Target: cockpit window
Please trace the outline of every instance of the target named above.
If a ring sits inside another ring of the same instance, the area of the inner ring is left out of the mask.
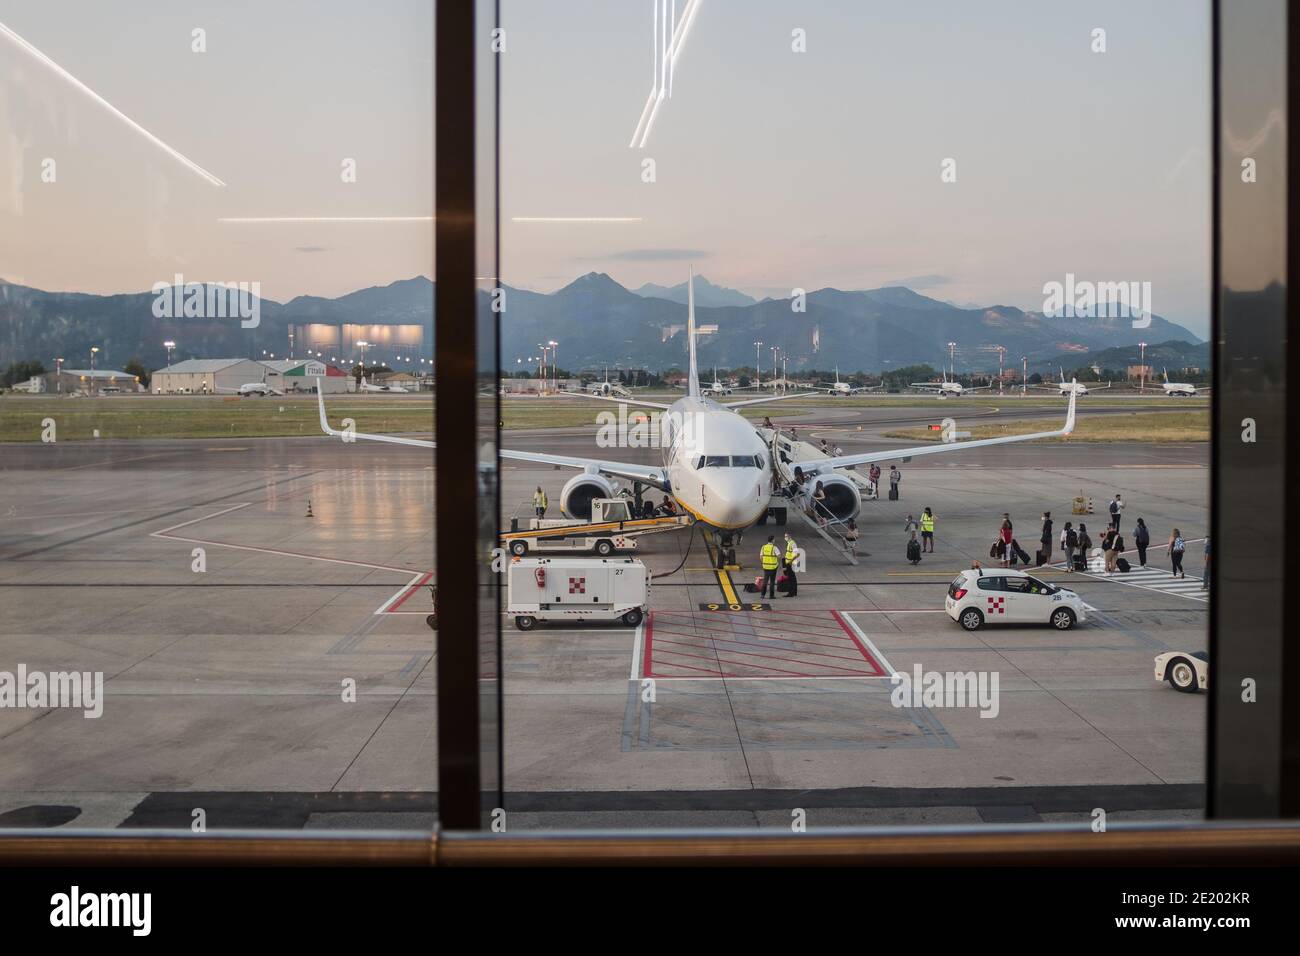
[[[735,456],[702,456],[696,460],[696,469],[711,467],[756,468],[762,470],[765,466],[765,461],[762,455],[739,455]]]

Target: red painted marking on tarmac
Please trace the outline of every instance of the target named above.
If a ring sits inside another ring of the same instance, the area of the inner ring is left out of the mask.
[[[778,679],[807,679],[847,677],[868,678],[884,676],[884,668],[836,611],[823,611],[849,640],[849,645],[803,639],[781,632],[738,634],[700,624],[700,618],[689,612],[657,612],[647,616],[641,674],[646,678],[671,678],[675,675],[665,671],[697,671],[717,678]],[[855,651],[858,656],[850,657],[797,647],[781,649],[784,655],[764,654],[741,649],[745,647],[774,650],[753,640],[776,640],[812,647]],[[685,633],[675,627],[660,626],[659,661],[655,660],[654,621],[658,616],[679,627],[688,625],[694,629]],[[824,660],[862,661],[868,670],[821,662]],[[804,668],[791,670],[759,662],[767,659]],[[802,632],[817,637],[823,636],[822,628],[802,626]],[[761,625],[761,615],[753,615],[747,622],[756,627]],[[712,668],[701,667],[685,660],[708,662]],[[714,650],[714,656],[688,652]],[[673,617],[684,618],[680,623]],[[715,617],[711,614],[704,621]]]
[[[656,612],[650,612],[646,617],[643,635],[644,643],[642,654],[642,677],[646,678],[654,676],[651,672],[653,639],[653,623]]]
[[[779,637],[763,634],[755,634],[753,635],[744,635],[766,640],[797,644],[804,644],[816,647],[822,647],[843,649],[843,642],[837,644],[803,640],[786,636],[782,633]],[[700,635],[692,633],[686,633],[679,631],[668,631],[661,626],[661,632],[680,637],[695,637]],[[734,637],[710,638],[710,639],[734,641]],[[733,632],[710,631],[710,633],[728,634]],[[765,646],[756,644],[751,646]]]
[[[714,648],[719,653],[734,653],[743,657],[752,657],[764,660],[775,660],[795,665],[816,667],[831,670],[838,670],[853,674],[858,674],[862,672],[837,665],[822,664],[818,662],[784,657],[777,655],[761,654],[732,649]],[[663,643],[692,648],[698,650],[707,649],[694,644],[672,641],[667,641]],[[731,662],[741,663],[745,666],[754,666],[777,670],[769,665],[755,665],[748,662]],[[799,676],[815,676],[806,673]],[[852,658],[840,658],[838,659],[852,660]],[[686,653],[682,656],[694,656]]]
[[[432,578],[432,572],[426,572],[419,580],[410,585],[398,600],[383,613],[392,613],[396,612],[398,608]]]
[[[831,611],[832,616],[840,625],[844,631],[850,638],[866,660],[872,665],[876,672],[876,676],[885,676],[885,671],[880,664],[861,642],[853,631],[842,618],[838,611]]]

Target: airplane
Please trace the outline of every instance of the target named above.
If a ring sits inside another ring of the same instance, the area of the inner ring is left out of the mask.
[[[1072,393],[1082,396],[1087,395],[1091,392],[1085,384],[1074,381],[1067,382],[1064,377],[1063,368],[1060,368],[1060,380],[1055,384],[1044,384],[1029,386],[1035,388],[1050,389],[1054,388],[1058,389],[1058,394],[1063,397]],[[1111,382],[1104,385],[1094,385],[1091,390],[1095,391],[1111,387]]]
[[[390,384],[379,385],[368,383],[364,375],[360,379],[358,390],[362,392],[400,393],[404,394],[409,393],[407,389],[399,385],[388,385]]]
[[[608,376],[608,367],[605,371],[605,378],[603,382],[595,382],[585,387],[589,395],[597,397],[616,396],[631,398],[631,392],[625,387],[618,383],[610,383]]]
[[[718,378],[716,366],[714,368],[714,380],[712,384],[703,388],[701,394],[705,396],[715,396],[719,395],[723,396],[730,395],[732,391],[730,387],[723,384]]]
[[[911,383],[910,388],[933,392],[938,398],[959,397],[968,393],[989,389],[992,386],[982,386],[976,387],[964,386],[957,382],[948,380],[947,373],[941,383]]]
[[[835,383],[819,383],[814,387],[827,392],[829,395],[842,396],[850,396],[856,394],[879,390],[871,386],[852,387],[849,383],[839,381],[838,367],[835,367]]]
[[[687,394],[671,404],[600,396],[593,399],[653,409],[661,413],[662,465],[653,465],[504,449],[498,451],[500,458],[577,469],[578,473],[564,484],[559,500],[564,515],[590,519],[593,499],[616,496],[620,479],[663,491],[714,536],[720,566],[725,555],[732,559],[743,532],[789,503],[804,508],[819,482],[825,493],[824,506],[838,523],[858,517],[861,505],[858,487],[838,470],[868,464],[1067,435],[1074,429],[1077,394],[1071,394],[1064,427],[1053,431],[883,450],[805,460],[798,463],[806,479],[790,500],[773,494],[771,451],[756,426],[736,411],[741,407],[818,395],[814,392],[771,396],[721,403],[704,394],[699,382],[696,351],[693,268],[688,277],[687,330],[689,363]],[[428,448],[436,447],[435,441],[334,429],[329,423],[323,395],[318,395],[320,422],[324,434],[351,442],[358,439]]]
[[[1189,383],[1170,383],[1166,368],[1163,374],[1164,380],[1162,386],[1165,395],[1172,397],[1189,397],[1210,392],[1209,388],[1203,387],[1199,389],[1196,385]]]
[[[270,395],[282,396],[286,393],[269,386],[264,379],[260,382],[241,384],[238,388],[233,388],[217,386],[216,391],[236,394],[247,397],[252,396],[259,396],[264,397]]]

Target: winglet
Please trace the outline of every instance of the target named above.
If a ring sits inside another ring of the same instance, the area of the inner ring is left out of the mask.
[[[316,378],[320,422],[323,432],[332,437],[339,436],[341,433],[336,430],[332,429],[328,422],[323,395],[323,386],[320,378]]]
[[[1072,386],[1070,395],[1066,422],[1062,430],[1063,435],[1070,435],[1075,428],[1076,406],[1078,395],[1077,388],[1073,387],[1077,384],[1077,379],[1072,379]]]

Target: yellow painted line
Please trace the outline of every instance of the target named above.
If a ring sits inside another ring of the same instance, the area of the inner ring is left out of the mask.
[[[713,567],[709,568],[716,576],[725,601],[729,605],[740,604],[729,574],[725,569],[716,569],[716,559],[714,549],[705,531],[701,528],[700,533],[704,539]]]
[[[955,570],[909,571],[890,571],[886,573],[890,575],[907,576],[919,576],[945,574],[956,574],[966,570],[973,570],[970,568],[964,568]]]
[[[740,603],[733,586],[729,573],[724,570],[718,570],[717,574],[720,586],[729,605]]]

